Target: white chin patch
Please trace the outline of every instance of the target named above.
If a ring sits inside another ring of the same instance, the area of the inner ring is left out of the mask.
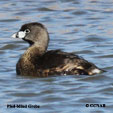
[[[21,39],[25,37],[26,36],[26,32],[20,31],[12,35],[12,38],[21,38]]]
[[[21,31],[19,32],[18,33],[18,38],[24,38],[26,34],[25,32]]]

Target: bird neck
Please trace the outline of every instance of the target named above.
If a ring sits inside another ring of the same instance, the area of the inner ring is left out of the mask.
[[[38,57],[42,56],[46,51],[46,47],[42,47],[38,45],[39,46],[33,45],[29,47],[22,56],[22,58],[26,59],[27,60],[32,61],[38,59]]]

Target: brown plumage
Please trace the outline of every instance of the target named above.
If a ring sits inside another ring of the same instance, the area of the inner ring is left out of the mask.
[[[30,46],[21,57],[18,62],[16,66],[16,71],[18,75],[32,76],[45,77],[53,75],[93,75],[101,72],[104,71],[98,68],[98,67],[84,59],[74,54],[70,53],[63,52],[59,50],[55,50],[47,51],[47,48],[49,40],[49,36],[46,28],[42,24],[38,23],[30,23],[23,25],[19,31],[11,37],[17,38],[21,38],[26,41],[30,44]]]

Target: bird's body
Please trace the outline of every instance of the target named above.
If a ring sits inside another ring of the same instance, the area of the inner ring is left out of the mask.
[[[30,44],[30,46],[21,57],[18,62],[16,66],[16,71],[18,75],[32,76],[45,77],[53,75],[93,75],[101,72],[104,70],[102,70],[92,63],[91,63],[75,54],[71,53],[64,52],[59,50],[53,50],[47,51],[48,41],[49,43],[49,36],[47,30],[42,24],[38,23],[30,23],[22,26],[19,32],[21,32],[21,37]],[[19,38],[20,33],[16,34],[13,37]],[[26,28],[29,32],[23,35],[23,32],[25,32]]]

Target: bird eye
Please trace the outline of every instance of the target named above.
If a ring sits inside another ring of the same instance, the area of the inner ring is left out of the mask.
[[[27,29],[23,32],[29,33],[30,31],[31,30]]]

